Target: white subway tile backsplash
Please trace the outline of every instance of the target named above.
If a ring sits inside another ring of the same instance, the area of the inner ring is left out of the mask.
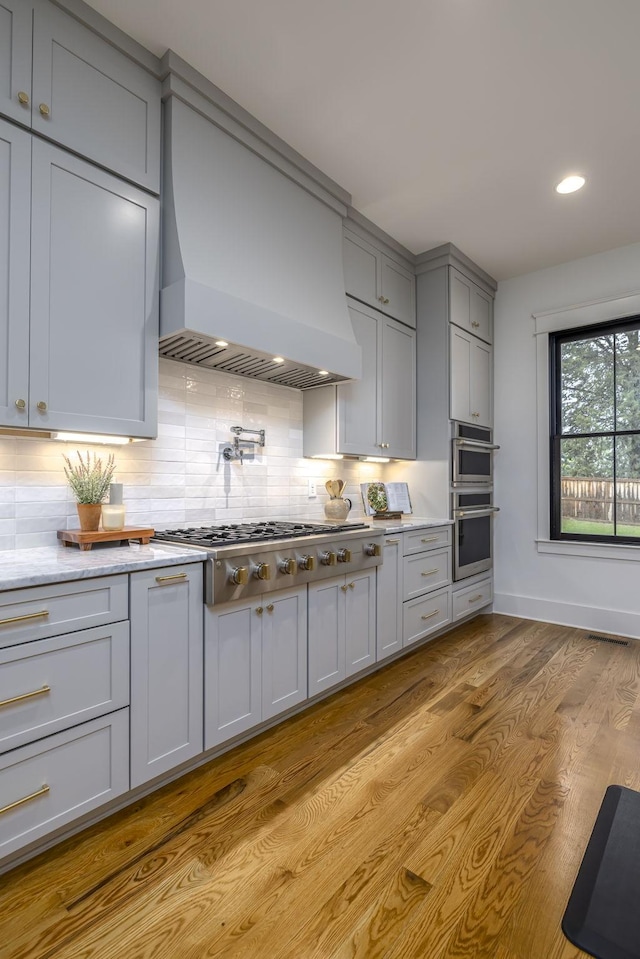
[[[273,518],[324,521],[325,481],[340,476],[346,483],[345,495],[353,500],[352,518],[363,516],[358,483],[380,476],[382,469],[353,461],[311,461],[302,459],[302,394],[296,390],[190,366],[161,358],[159,390],[159,434],[157,440],[137,442],[124,447],[88,447],[105,461],[112,452],[116,461],[116,480],[123,483],[128,525],[143,525],[158,528]],[[75,459],[76,445],[39,439],[1,438],[0,443],[0,548],[10,549],[56,544],[56,529],[78,526],[75,502],[65,479],[63,454]],[[230,427],[238,425],[250,430],[265,430],[266,446],[245,447],[244,462],[223,460],[221,448],[234,442]],[[318,497],[308,499],[308,478],[317,480]]]

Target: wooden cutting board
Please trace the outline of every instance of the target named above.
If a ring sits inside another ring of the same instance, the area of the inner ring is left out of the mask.
[[[148,544],[155,532],[154,528],[140,528],[126,526],[119,530],[82,531],[78,529],[64,530],[57,530],[57,538],[66,546],[78,545],[81,550],[85,551],[90,550],[94,543],[103,542],[128,542],[132,540],[139,540],[144,545]]]

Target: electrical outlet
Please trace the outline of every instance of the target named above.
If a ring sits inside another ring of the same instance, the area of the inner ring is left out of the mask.
[[[308,498],[313,498],[317,497],[317,485],[315,480],[309,478],[308,485]]]

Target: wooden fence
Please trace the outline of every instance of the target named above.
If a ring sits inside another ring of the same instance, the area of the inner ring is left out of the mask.
[[[583,477],[561,479],[562,495],[562,516],[593,521],[613,521],[614,485],[613,481],[604,479]],[[640,479],[618,479],[616,483],[617,491],[617,523],[640,524]]]

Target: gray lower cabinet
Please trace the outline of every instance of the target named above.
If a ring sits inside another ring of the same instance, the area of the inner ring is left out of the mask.
[[[28,0],[0,0],[0,112],[43,136],[156,193],[160,187],[160,83],[142,67],[56,5],[40,0],[34,4]]]
[[[126,792],[129,787],[128,739],[129,733],[129,710],[125,708],[0,755],[0,858],[10,855]]]
[[[9,348],[0,361],[0,425],[148,437],[156,435],[158,306],[157,287],[159,213],[158,200],[109,174],[36,138],[27,146],[19,129],[12,141],[0,139],[0,238],[12,234],[8,242],[0,239],[0,291],[9,293],[0,304],[0,329]],[[24,213],[31,204],[30,286],[25,287],[26,266]],[[12,166],[23,161],[30,148],[33,154],[30,185],[21,169],[14,183],[9,179]],[[13,132],[2,122],[0,136],[7,137]]]
[[[277,715],[307,698],[307,587],[303,586],[263,595],[247,601],[236,601],[216,607],[206,607],[205,614],[205,748],[209,749],[226,741]]]
[[[185,568],[171,567],[135,572],[130,575],[131,662],[131,788],[136,787],[174,768],[203,751],[203,580],[201,564],[188,564]]]
[[[305,456],[339,453],[349,455],[367,455],[415,459],[416,453],[416,332],[373,309],[349,299],[348,304],[355,337],[362,350],[363,375],[360,380],[305,391],[303,395],[304,428],[303,449]]]
[[[402,649],[403,586],[402,582],[403,568],[403,559],[402,534],[385,536],[383,550],[383,564],[377,568],[377,661],[380,661]]]
[[[465,618],[491,603],[493,599],[493,579],[490,575],[479,579],[466,587],[463,583],[457,585],[452,594],[452,617],[454,622]]]
[[[372,569],[309,585],[309,695],[312,696],[339,683],[373,664],[376,659],[376,570]]]

